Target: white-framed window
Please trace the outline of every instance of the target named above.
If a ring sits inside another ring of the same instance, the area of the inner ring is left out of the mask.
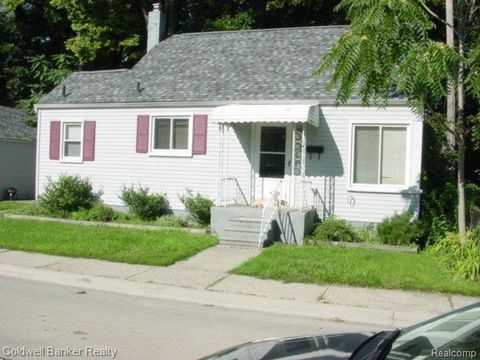
[[[82,143],[83,139],[82,132],[82,122],[63,122],[62,127],[62,160],[67,161],[79,162],[82,161]]]
[[[407,185],[407,162],[408,126],[404,125],[376,124],[354,124],[352,128],[352,149],[350,179],[352,190],[358,190],[381,189],[399,190],[403,188]]]
[[[150,154],[152,155],[165,156],[192,156],[192,125],[193,127],[192,116],[180,115],[178,116],[156,116],[152,117],[151,126],[151,135]]]

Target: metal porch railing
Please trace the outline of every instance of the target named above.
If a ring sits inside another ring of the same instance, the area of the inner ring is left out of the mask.
[[[222,191],[222,202],[221,202],[223,206],[232,205],[247,205],[249,204],[247,199],[237,179],[237,178],[232,177],[221,178],[221,184],[220,184]]]
[[[267,232],[279,208],[279,197],[282,184],[282,181],[279,181],[275,188],[270,195],[270,197],[267,202],[264,206],[262,212],[262,218],[259,237],[258,246],[261,247],[263,242],[263,237]]]

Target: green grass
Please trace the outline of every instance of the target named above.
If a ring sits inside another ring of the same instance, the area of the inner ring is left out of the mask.
[[[106,227],[102,226],[87,226],[55,223],[51,222],[16,220],[6,219],[0,216],[0,248],[74,257],[91,258],[135,264],[141,264],[165,266],[189,257],[202,250],[217,244],[218,240],[214,236],[190,233],[179,230],[142,230]]]
[[[40,216],[44,217],[59,218],[71,218],[70,214],[54,214],[50,213],[40,206],[37,202],[17,201],[0,201],[0,212],[22,215]],[[116,213],[122,215],[110,222],[137,225],[142,225],[163,226],[159,219],[149,221],[140,219],[132,216],[131,214],[122,213],[119,211]],[[188,220],[183,227],[201,229],[208,229],[208,226],[198,224]]]
[[[19,213],[33,209],[36,207],[36,204],[31,202],[21,201],[0,201],[0,211],[7,211],[13,213]]]
[[[265,279],[282,280],[286,282],[312,283],[319,284],[332,283],[366,287],[393,289],[416,290],[436,292],[454,293],[475,296],[480,296],[480,282],[465,280],[452,280],[432,256],[424,253],[404,253],[373,249],[355,249],[313,246],[299,247],[280,245],[275,245],[262,252],[258,257],[251,259],[232,271],[236,274],[253,276]]]

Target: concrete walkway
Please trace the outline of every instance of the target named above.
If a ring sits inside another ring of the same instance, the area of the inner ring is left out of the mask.
[[[0,249],[0,275],[56,282],[66,285],[95,288],[117,292],[132,292],[137,295],[161,297],[183,301],[213,305],[313,317],[326,320],[373,324],[386,327],[409,325],[448,311],[480,300],[479,298],[431,293],[391,290],[361,288],[333,285],[324,286],[308,284],[288,283],[229,274],[228,271],[260,253],[260,249],[237,246],[220,245],[205,250],[190,258],[168,267],[124,264],[91,259],[81,259],[5,250]]]

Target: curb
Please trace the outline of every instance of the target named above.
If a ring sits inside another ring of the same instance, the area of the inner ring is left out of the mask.
[[[365,308],[352,306],[329,304],[313,303],[269,298],[240,294],[227,293],[166,285],[146,283],[117,279],[36,268],[30,268],[16,265],[0,264],[0,275],[4,276],[65,286],[151,298],[162,299],[209,306],[214,306],[251,311],[257,311],[289,316],[297,316],[335,322],[342,322],[363,324],[377,328],[401,327],[430,318],[439,314],[423,312],[407,312]]]
[[[187,232],[195,234],[211,234],[210,230],[204,229],[187,228],[167,227],[152,225],[142,225],[121,223],[109,222],[105,222],[85,221],[69,219],[55,218],[27,215],[13,214],[7,213],[3,213],[4,218],[10,219],[21,220],[28,220],[48,222],[52,222],[70,224],[74,225],[95,226],[101,226],[132,229],[143,230],[174,230]]]

